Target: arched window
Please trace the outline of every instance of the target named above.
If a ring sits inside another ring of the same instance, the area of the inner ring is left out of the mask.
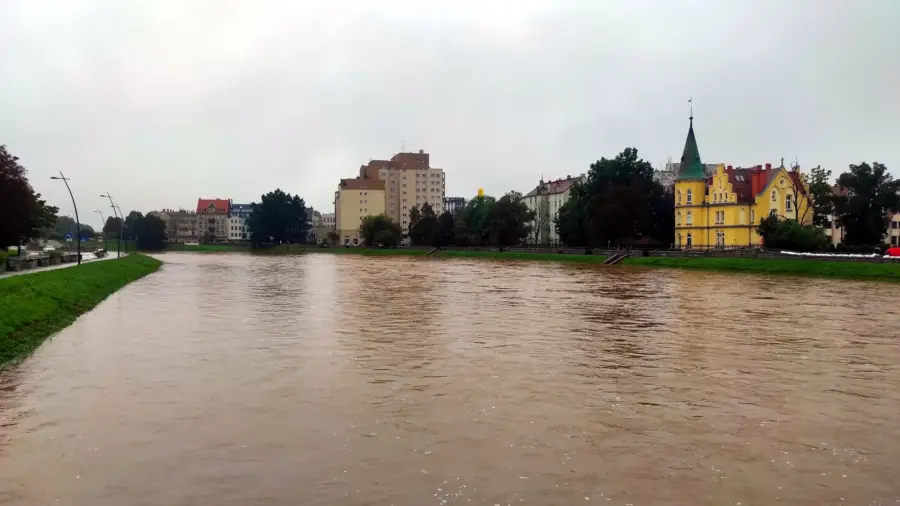
[[[692,225],[692,212],[690,211],[688,211],[686,215],[686,225]]]
[[[677,190],[676,194],[677,196],[677,204],[679,204],[679,206],[682,202],[682,195],[681,190]]]
[[[772,202],[776,202],[777,200],[777,193],[774,189],[771,194],[771,200]]]
[[[686,193],[686,203],[688,204],[692,204],[692,189],[688,189]]]
[[[792,212],[793,208],[792,204],[792,195],[788,194],[786,197],[785,204],[785,208],[786,212]]]
[[[680,249],[682,242],[682,236],[680,232],[676,234],[677,245]]]
[[[692,245],[692,234],[690,233],[688,233],[686,237],[686,245],[687,247],[691,247]]]

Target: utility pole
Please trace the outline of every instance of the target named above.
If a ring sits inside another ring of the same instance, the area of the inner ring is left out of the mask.
[[[75,214],[76,226],[76,235],[74,239],[76,241],[77,251],[77,264],[80,265],[81,261],[81,250],[80,246],[81,242],[80,229],[80,222],[76,203],[71,190],[68,184],[68,180],[60,170],[60,177],[52,176],[51,179],[56,180],[63,180],[70,195],[72,201]]]

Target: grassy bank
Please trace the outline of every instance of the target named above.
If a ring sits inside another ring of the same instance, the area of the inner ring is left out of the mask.
[[[852,279],[900,281],[900,263],[885,263],[842,261],[831,261],[807,259],[760,259],[738,258],[703,258],[634,257],[625,259],[622,263],[626,265],[688,269],[762,273],[767,274],[790,275]]]
[[[0,280],[0,363],[0,367],[8,362],[25,356],[35,349],[49,336],[69,325],[80,315],[90,310],[112,293],[129,283],[157,270],[161,264],[158,260],[139,254],[133,254],[121,259],[88,263],[80,266],[21,275]]]

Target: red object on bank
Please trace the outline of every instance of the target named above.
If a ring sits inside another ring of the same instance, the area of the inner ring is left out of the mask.
[[[900,247],[893,247],[888,249],[887,249],[886,253],[888,256],[895,257],[900,257]]]

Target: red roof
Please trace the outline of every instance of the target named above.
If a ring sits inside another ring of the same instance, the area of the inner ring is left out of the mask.
[[[197,209],[197,213],[227,214],[229,211],[229,200],[225,199],[202,199],[198,199]]]

